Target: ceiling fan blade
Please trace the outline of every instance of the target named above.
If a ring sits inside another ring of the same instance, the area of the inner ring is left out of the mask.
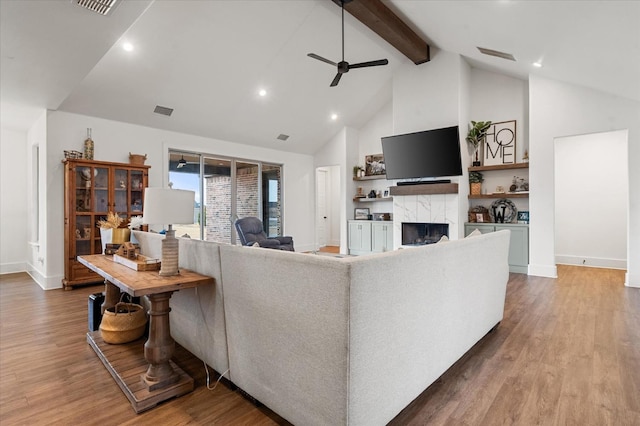
[[[331,84],[330,83],[330,87],[334,87],[337,86],[341,78],[342,74],[343,73],[338,73],[334,78]]]
[[[381,60],[370,61],[366,62],[353,64],[349,64],[349,69],[359,68],[377,66],[385,65],[389,64],[387,59],[383,59]]]
[[[334,62],[320,56],[313,53],[310,53],[306,56],[316,59],[334,66],[337,66],[337,63]]]

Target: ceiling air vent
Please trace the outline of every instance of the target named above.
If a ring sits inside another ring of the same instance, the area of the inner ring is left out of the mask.
[[[285,134],[282,134],[278,135],[277,139],[282,141],[286,141],[289,137],[290,136]]]
[[[171,108],[169,108],[157,105],[154,110],[154,113],[160,114],[162,115],[171,116],[174,110]]]
[[[103,15],[107,15],[113,8],[117,0],[71,0],[77,5],[97,13]]]
[[[515,57],[512,54],[485,48],[477,47],[478,50],[483,54],[496,57],[513,61],[516,61]]]

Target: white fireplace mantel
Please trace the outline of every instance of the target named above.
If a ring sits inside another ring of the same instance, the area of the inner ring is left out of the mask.
[[[458,239],[459,225],[459,196],[457,192],[458,184],[431,184],[429,185],[410,185],[399,188],[432,187],[443,185],[455,185],[455,192],[406,195],[394,193],[393,189],[398,187],[392,187],[391,192],[393,195],[393,216],[394,238],[394,250],[401,247],[402,222],[418,222],[445,223],[449,224],[449,239]],[[422,189],[416,188],[417,191]]]

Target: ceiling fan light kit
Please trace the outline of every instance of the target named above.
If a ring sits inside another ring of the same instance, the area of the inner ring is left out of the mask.
[[[337,86],[343,74],[347,73],[351,69],[379,66],[388,64],[388,59],[383,59],[359,63],[354,64],[350,64],[344,60],[344,4],[351,0],[343,1],[341,3],[342,27],[342,60],[337,63],[313,53],[309,53],[307,56],[331,65],[337,67],[337,73],[330,85],[331,88]]]

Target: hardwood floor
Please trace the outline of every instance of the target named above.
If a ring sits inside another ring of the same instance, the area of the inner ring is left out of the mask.
[[[512,273],[508,288],[504,320],[496,330],[488,335],[393,420],[391,425],[494,425],[498,424],[543,425],[640,425],[640,290],[623,287],[624,271],[559,266],[559,279],[549,279]],[[206,390],[203,364],[184,349],[177,350],[174,360],[195,379],[196,391],[138,415],[134,413],[128,401],[86,341],[88,295],[103,290],[100,286],[76,288],[72,291],[43,291],[25,274],[0,275],[0,425],[71,424],[129,425],[168,424],[272,425],[288,423],[265,407],[257,407],[239,393],[220,383],[214,391]]]
[[[338,246],[324,246],[319,248],[319,252],[323,252],[336,254],[340,253],[340,247]]]

